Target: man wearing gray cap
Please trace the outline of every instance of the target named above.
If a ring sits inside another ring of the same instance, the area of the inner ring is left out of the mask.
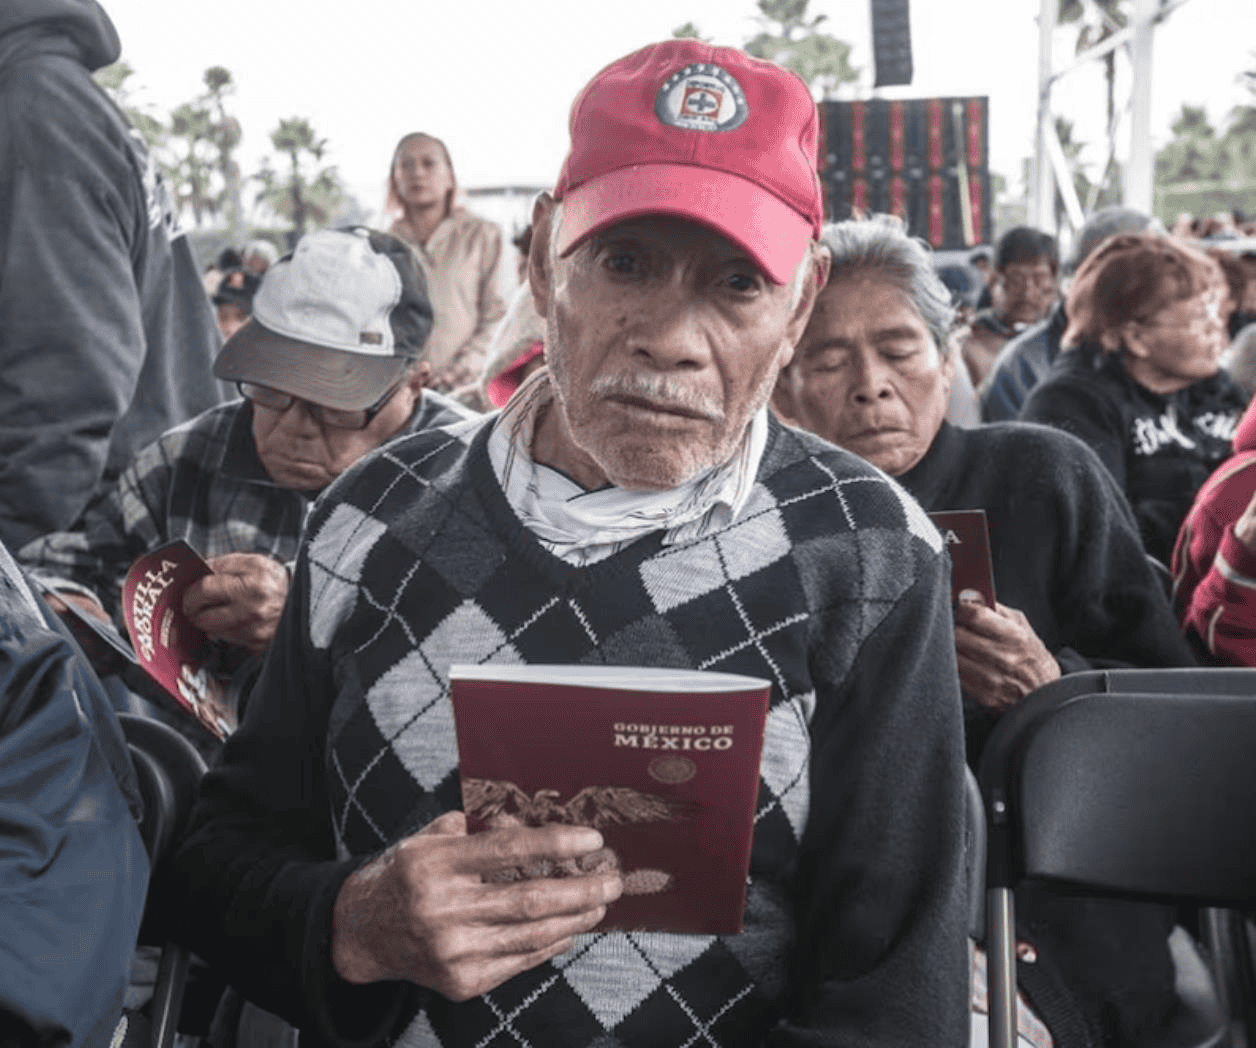
[[[140,453],[74,530],[50,534],[23,547],[21,560],[63,599],[73,599],[102,620],[118,613],[122,580],[133,559],[174,539],[183,539],[207,558],[215,572],[189,588],[184,605],[194,624],[215,638],[257,653],[267,647],[281,613],[302,529],[316,496],[349,466],[396,435],[467,418],[472,413],[424,388],[429,366],[421,359],[433,318],[422,273],[411,250],[395,237],[361,228],[312,232],[268,272],[254,300],[252,316],[223,347],[214,365],[216,376],[237,383],[244,398],[212,409],[166,433]]]
[[[1060,350],[1060,341],[1068,324],[1063,298],[1058,297],[1049,314],[1040,322],[1018,334],[1002,347],[978,389],[983,422],[1008,421],[1015,420],[1029,393],[1048,373]],[[1074,273],[1088,255],[1105,239],[1122,232],[1164,231],[1158,220],[1139,211],[1115,205],[1096,212],[1083,226],[1066,270]]]

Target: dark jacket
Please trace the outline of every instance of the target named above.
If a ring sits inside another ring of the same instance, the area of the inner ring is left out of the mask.
[[[223,400],[224,389],[211,375],[211,364],[220,340],[190,246],[178,232],[166,190],[137,135],[89,73],[117,59],[120,41],[97,0],[6,0],[0,7],[0,375],[0,536],[13,550],[45,531],[70,528],[102,481],[116,477],[135,452],[166,430]]]
[[[135,820],[139,807],[138,793],[120,727],[98,682],[0,544],[0,1042],[102,1048],[109,1044],[123,1004],[147,887],[148,862]]]
[[[1049,375],[1030,395],[1020,415],[1022,421],[1038,422],[1071,432],[1094,450],[1125,493],[1134,512],[1147,553],[1168,566],[1178,531],[1200,486],[1229,453],[1231,438],[1248,399],[1224,370],[1168,395],[1157,394],[1135,381],[1126,370],[1120,353],[1103,353],[1097,346],[1085,345],[1061,354]]]
[[[1040,426],[1004,422],[961,431],[944,423],[925,457],[899,480],[928,511],[982,508],[987,512],[996,600],[1023,612],[1064,673],[1090,668],[1188,666],[1194,663],[1160,583],[1146,560],[1130,507],[1093,452],[1069,435]],[[1136,1044],[1142,1031],[1161,1023],[1174,1004],[1173,972],[1166,944],[1172,917],[1161,907],[1078,896],[1027,883],[1017,890],[1018,937],[1037,948],[1037,960],[1018,963],[1018,981],[1048,1024],[1058,1047]],[[970,762],[975,767],[997,716],[966,700],[966,737]]]
[[[1067,434],[1046,427],[1002,422],[964,431],[943,423],[926,456],[898,480],[929,512],[982,508],[987,512],[996,600],[1023,613],[1065,674],[1091,668],[1189,666],[1194,662],[1160,583],[1146,560],[1129,506],[1110,475],[1088,448]],[[987,710],[968,709],[969,757],[974,766],[994,720]]]

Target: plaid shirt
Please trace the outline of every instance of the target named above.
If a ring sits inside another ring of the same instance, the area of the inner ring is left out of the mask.
[[[260,463],[252,435],[251,403],[239,400],[212,409],[167,432],[140,452],[122,475],[95,500],[73,531],[51,533],[24,546],[18,556],[34,575],[58,590],[86,589],[99,598],[112,616],[119,617],[121,588],[126,572],[137,557],[177,539],[183,539],[206,558],[237,552],[266,554],[290,566],[295,559],[305,522],[318,493],[298,491],[277,486]],[[474,413],[441,395],[426,390],[403,435],[472,417]]]

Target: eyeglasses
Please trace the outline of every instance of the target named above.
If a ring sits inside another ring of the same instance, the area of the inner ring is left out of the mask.
[[[345,410],[332,408],[310,402],[268,387],[247,382],[236,382],[236,388],[243,397],[260,406],[281,413],[286,411],[295,403],[299,402],[313,419],[321,425],[339,429],[354,430],[365,429],[390,401],[404,380],[402,379],[393,384],[375,403],[365,409]]]
[[[1023,294],[1031,290],[1043,292],[1053,291],[1056,287],[1056,276],[1051,273],[1026,275],[1018,273],[1003,273],[1001,277],[1001,281],[1006,291],[1015,295]]]
[[[1194,336],[1210,336],[1216,331],[1224,328],[1225,321],[1221,314],[1221,294],[1208,294],[1192,300],[1185,300],[1166,307],[1149,317],[1138,321],[1143,327],[1164,328],[1187,333]],[[1159,314],[1169,313],[1175,309],[1179,310],[1177,317],[1171,316],[1158,320],[1152,319]]]

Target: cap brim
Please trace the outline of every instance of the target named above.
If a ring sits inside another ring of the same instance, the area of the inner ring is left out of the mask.
[[[711,168],[680,164],[643,164],[624,168],[593,178],[569,190],[562,198],[563,210],[558,249],[560,255],[567,254],[587,238],[616,223],[648,215],[671,215],[705,225],[744,249],[773,284],[789,284],[815,233],[809,220],[767,190],[739,176]]]
[[[213,366],[214,376],[229,382],[247,382],[272,388],[310,402],[339,410],[362,410],[376,403],[401,376],[410,361],[406,358],[352,353],[290,338],[273,332],[252,317],[224,344]]]

